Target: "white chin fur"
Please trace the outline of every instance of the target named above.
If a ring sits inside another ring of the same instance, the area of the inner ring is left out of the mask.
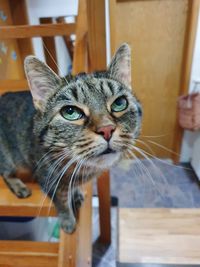
[[[116,163],[119,161],[120,157],[120,152],[115,152],[117,153],[112,153],[105,155],[107,154],[97,157],[99,158],[92,159],[85,164],[90,167],[94,167],[100,169],[107,169],[111,167]]]

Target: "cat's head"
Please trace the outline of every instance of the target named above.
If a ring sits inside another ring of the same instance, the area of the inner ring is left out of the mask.
[[[25,70],[33,98],[33,102],[37,112],[35,123],[35,133],[44,147],[63,152],[61,154],[73,159],[84,162],[86,160],[88,165],[103,168],[110,167],[115,162],[119,160],[123,154],[131,148],[140,131],[141,123],[141,105],[132,92],[131,83],[131,53],[130,48],[127,44],[123,44],[117,51],[112,60],[106,72],[97,72],[90,74],[82,74],[69,78],[62,78],[58,76],[45,64],[33,56],[28,56],[25,60]]]

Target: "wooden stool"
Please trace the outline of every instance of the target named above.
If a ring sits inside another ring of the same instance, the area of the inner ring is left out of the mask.
[[[71,235],[66,234],[61,229],[60,236],[60,243],[44,242],[22,241],[0,241],[0,266],[19,267],[43,267],[47,266],[50,267],[83,266],[91,266],[91,228],[92,208],[91,204],[92,190],[92,181],[83,186],[85,197],[84,203],[79,215],[79,222],[77,226],[77,230]],[[1,177],[0,180],[0,189],[1,193],[0,202],[0,216],[37,217],[56,216],[56,212],[49,198],[44,198],[46,197],[42,192],[40,188],[37,184],[27,184],[32,191],[32,195],[26,199],[18,199],[8,188]],[[90,243],[90,246],[86,245]]]

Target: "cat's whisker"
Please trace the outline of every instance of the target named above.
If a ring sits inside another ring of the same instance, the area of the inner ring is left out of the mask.
[[[142,164],[140,165],[144,167],[143,168],[145,172],[144,171],[145,176],[143,177],[146,177],[147,171],[149,173],[148,176],[151,180],[152,184],[153,184],[155,189],[157,190],[160,195],[162,195],[162,192],[161,192],[159,187],[157,183],[154,181],[153,177],[149,171],[148,170],[148,169],[142,161],[138,158],[140,163]],[[145,181],[144,186],[146,183]],[[165,182],[165,179],[164,180]]]
[[[40,206],[39,215],[40,213],[45,201],[49,194],[55,184],[59,179],[59,176],[62,171],[62,175],[64,175],[64,171],[65,173],[69,167],[74,163],[74,160],[72,160],[68,162],[66,166],[64,166],[60,172],[58,172],[56,176],[52,182],[49,186],[49,187],[42,202]],[[53,196],[51,198],[50,206],[48,211],[48,215],[49,214],[51,206],[52,206],[52,202],[56,192],[57,187],[54,191]],[[62,179],[62,176],[61,177]]]
[[[132,150],[131,151],[127,144],[122,143],[121,141],[117,141],[116,143],[122,148],[122,147],[126,147],[127,150],[125,151],[127,152],[131,155],[131,159],[134,158],[136,162],[137,166],[139,166],[139,171],[140,169],[143,178],[147,176],[145,176],[146,174],[147,172],[147,174],[150,179],[150,181],[151,181],[153,185],[155,185],[154,180],[151,174],[141,160],[134,154]],[[134,145],[133,144],[129,142],[128,144],[130,145]],[[130,158],[129,156],[128,158]],[[143,175],[144,173],[145,175]]]
[[[46,152],[40,159],[36,164],[35,171],[36,171],[41,168],[41,167],[44,163],[45,161],[49,159],[47,156],[52,153],[55,152],[54,149],[55,148],[50,148],[52,149],[48,149],[50,150]]]
[[[142,151],[140,151],[141,149],[137,147],[135,147],[135,145],[130,141],[131,142],[126,142],[126,145],[123,143],[127,148],[128,150],[139,164],[140,161],[140,166],[141,166],[144,171],[145,169],[145,174],[147,174],[150,179],[155,187],[156,189],[157,187],[158,192],[161,193],[154,180],[151,174],[148,169],[140,159],[136,157],[136,156],[131,149],[133,149],[143,156],[145,158],[146,158],[149,163],[154,167],[155,171],[159,171],[160,174],[164,181],[165,184],[166,182],[166,176],[165,178],[159,168],[157,168],[157,167],[153,162],[153,161],[148,158]]]
[[[176,165],[172,163],[167,162],[166,160],[162,160],[161,158],[156,157],[154,152],[150,153],[142,149],[143,151],[144,152],[153,158],[163,163],[164,164],[169,165],[175,168],[185,169],[186,170],[193,171],[192,168],[180,166]],[[138,139],[133,139],[134,142],[144,142]],[[135,144],[131,142],[131,140],[128,142],[126,142],[130,145],[134,146]],[[158,145],[159,145],[164,149],[165,149],[165,147],[160,145],[161,144],[156,144]],[[173,151],[171,150],[168,151],[173,153]],[[150,142],[153,142],[155,145],[156,143],[152,141]],[[148,146],[149,148],[150,150],[150,146]],[[143,143],[144,145],[146,144],[144,143]],[[151,140],[146,140],[149,141]],[[146,145],[147,147],[147,144]]]
[[[140,162],[139,162],[135,159],[134,158],[135,164],[133,165],[135,165],[133,169],[135,173],[135,178],[138,179],[138,177],[141,177],[144,182],[145,185],[145,183],[144,177],[146,177],[146,176],[142,174],[145,174],[143,168],[140,167]],[[127,156],[129,160],[133,160],[133,156],[132,154],[133,152],[128,150],[127,152],[131,155],[127,155]]]
[[[135,142],[138,143],[136,142],[143,144],[147,149],[148,147],[148,151],[149,149],[151,153],[155,156],[155,152],[153,150],[150,146],[150,145],[147,144],[143,141],[139,139],[136,139]]]
[[[52,169],[49,172],[48,177],[47,175],[45,186],[46,184],[46,190],[48,190],[48,184],[51,180],[52,175],[53,175],[60,166],[59,167],[60,163],[61,163],[71,154],[69,153],[65,153],[67,152],[63,151],[60,153],[61,157],[56,160],[53,164],[53,166],[49,167]],[[54,176],[53,179],[55,179]]]
[[[156,142],[149,140],[146,141],[150,143],[151,143],[167,151],[168,152],[169,152],[175,155],[179,156],[181,155],[168,148]]]
[[[131,154],[135,159],[144,171],[145,171],[144,174],[148,174],[147,175],[150,179],[150,180],[155,188],[156,186],[155,182],[151,174],[148,169],[140,159],[129,149],[129,151]]]
[[[81,170],[83,163],[84,165],[85,159],[82,159],[80,163],[78,168],[77,169],[76,173],[74,177],[76,178],[72,179],[71,192],[74,192],[75,188],[75,187],[77,176]],[[71,199],[74,209],[74,214],[75,212],[74,216],[75,216],[77,212],[74,198],[72,197],[75,195],[70,196],[73,198]]]
[[[39,216],[42,208],[46,199],[47,199],[48,195],[50,191],[50,188],[48,191],[47,186],[47,184],[49,177],[48,175],[45,181],[45,185],[44,189],[45,195],[44,197],[41,201],[40,208],[38,212],[38,215],[36,216]],[[53,169],[52,173],[53,173],[55,169],[54,166],[56,164],[54,164],[50,167]],[[57,159],[60,160],[60,157]]]
[[[49,55],[56,66],[62,75],[64,80],[65,80],[66,84],[68,84],[69,83],[65,77],[66,76],[62,74],[62,70],[61,69],[57,63],[53,56],[45,44],[43,40],[42,41],[43,45],[45,49]]]
[[[168,187],[168,183],[166,178],[161,171],[154,163],[145,153],[147,152],[145,151],[140,148],[133,146],[131,147],[135,150],[145,158],[153,167],[155,171],[155,172],[159,172],[159,173],[163,179],[163,181]]]
[[[70,208],[72,212],[73,210],[73,199],[72,195],[73,191],[72,192],[73,188],[73,179],[78,171],[79,171],[79,169],[83,160],[79,160],[81,161],[78,161],[70,178],[70,181],[68,187],[68,205]]]
[[[169,136],[171,134],[167,133],[169,134],[155,135],[140,135],[140,137],[149,138],[156,138]]]
[[[49,211],[50,213],[50,209],[52,205],[55,195],[61,180],[65,174],[67,170],[70,166],[76,162],[78,162],[78,159],[77,157],[76,157],[72,159],[66,164],[67,165],[63,167],[62,172],[62,173],[60,172],[58,176],[56,177],[58,177],[55,181],[53,185],[56,183],[56,185],[54,189],[53,193],[51,197],[50,208],[49,206]],[[76,168],[76,166],[73,172],[74,174],[74,172]],[[77,166],[78,163],[75,165]]]
[[[46,193],[48,190],[49,184],[51,181],[51,179],[50,179],[55,171],[56,171],[57,167],[59,167],[59,165],[63,160],[67,158],[67,156],[65,152],[64,151],[60,151],[62,152],[56,153],[54,158],[56,159],[57,157],[57,159],[51,166],[49,163],[54,159],[46,158],[49,160],[48,164],[49,165],[50,165],[50,167],[48,173],[47,177],[45,177],[45,181],[44,190]]]
[[[180,166],[174,164],[161,159],[155,156],[148,152],[143,150],[144,149],[141,149],[143,152],[155,159],[162,163],[170,166],[175,168],[184,169],[189,171],[193,171],[192,168]]]

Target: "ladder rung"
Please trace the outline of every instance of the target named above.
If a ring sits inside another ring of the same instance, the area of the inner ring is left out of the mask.
[[[57,266],[58,258],[58,243],[42,242],[20,241],[0,241],[0,266],[6,266],[25,267],[29,266],[30,267],[38,267],[42,266],[47,267],[52,267]]]
[[[10,92],[13,91],[18,91],[27,90],[29,88],[28,85],[27,80],[25,79],[21,79],[23,80],[0,80],[0,94],[1,94],[8,91]]]
[[[34,37],[53,36],[66,35],[70,35],[75,33],[76,24],[74,23],[67,24],[65,23],[59,23],[57,24],[50,24],[34,25],[30,25],[10,26],[1,26],[0,29],[0,39],[6,39],[29,38]]]
[[[1,177],[0,178],[0,190],[1,194],[0,203],[0,216],[4,216],[31,217],[41,217],[56,216],[56,211],[52,202],[41,190],[41,189],[38,184],[34,183],[28,183],[27,186],[31,189],[32,193],[32,195],[25,199],[18,198],[9,190],[7,185],[5,183]]]

